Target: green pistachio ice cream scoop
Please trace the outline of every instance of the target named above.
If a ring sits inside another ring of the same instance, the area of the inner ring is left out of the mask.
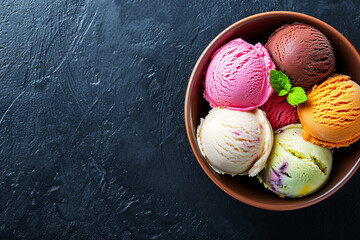
[[[332,155],[330,150],[303,140],[301,133],[302,129],[301,124],[291,124],[275,131],[274,143],[272,151],[268,160],[266,166],[258,176],[259,180],[263,183],[265,187],[269,189],[281,197],[287,197],[296,198],[308,195],[318,190],[327,180],[331,171],[332,165]]]

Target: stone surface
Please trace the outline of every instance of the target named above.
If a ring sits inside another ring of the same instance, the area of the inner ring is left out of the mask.
[[[360,220],[354,216],[360,209],[360,191],[356,184],[360,179],[359,171],[337,194],[314,206],[293,212],[272,212],[253,208],[233,199],[215,186],[200,168],[188,144],[183,119],[183,103],[188,78],[197,58],[210,41],[227,26],[242,18],[260,12],[274,10],[291,10],[308,14],[325,21],[343,33],[359,52],[360,5],[358,0],[348,1],[285,1],[198,1],[84,0],[30,0],[24,1],[2,0],[0,11],[0,239],[263,239],[278,236],[307,239],[314,238],[347,238],[357,231]]]

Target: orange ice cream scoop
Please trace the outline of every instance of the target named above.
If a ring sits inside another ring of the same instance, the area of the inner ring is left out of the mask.
[[[298,114],[303,128],[302,135],[304,139],[310,142],[327,148],[342,147],[348,146],[356,141],[360,138],[360,86],[355,82],[351,80],[349,76],[343,75],[338,75],[331,77],[319,85],[315,85],[307,95],[308,100],[298,106]]]

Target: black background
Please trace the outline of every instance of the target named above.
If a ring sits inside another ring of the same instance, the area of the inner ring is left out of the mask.
[[[326,200],[309,208],[288,212],[273,212],[250,207],[230,197],[212,183],[199,166],[192,152],[185,133],[183,105],[188,78],[197,59],[210,41],[226,27],[243,18],[256,13],[275,10],[290,10],[308,14],[327,22],[343,34],[360,51],[360,2],[331,0],[282,1],[203,1],[195,0],[151,1],[99,0],[77,1],[55,0],[28,0],[22,1],[2,0],[0,9],[0,239],[271,239],[339,239],[348,239],[359,231],[360,193],[358,171],[343,188]]]

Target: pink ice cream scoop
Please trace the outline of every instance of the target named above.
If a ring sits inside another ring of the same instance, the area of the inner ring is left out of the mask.
[[[275,69],[275,65],[271,59],[269,54],[265,47],[259,43],[252,45],[239,38],[229,42],[216,51],[207,69],[204,83],[205,87],[204,96],[213,108],[220,106],[225,107],[229,109],[245,111],[251,110],[262,105],[266,102],[273,92],[269,80],[269,73],[271,69]]]
[[[297,108],[290,105],[287,101],[286,96],[280,96],[279,97],[277,93],[275,93],[271,95],[271,96],[265,104],[260,107],[260,109],[264,111],[274,131],[275,130],[284,127],[290,124],[300,123],[299,117],[297,112]]]

